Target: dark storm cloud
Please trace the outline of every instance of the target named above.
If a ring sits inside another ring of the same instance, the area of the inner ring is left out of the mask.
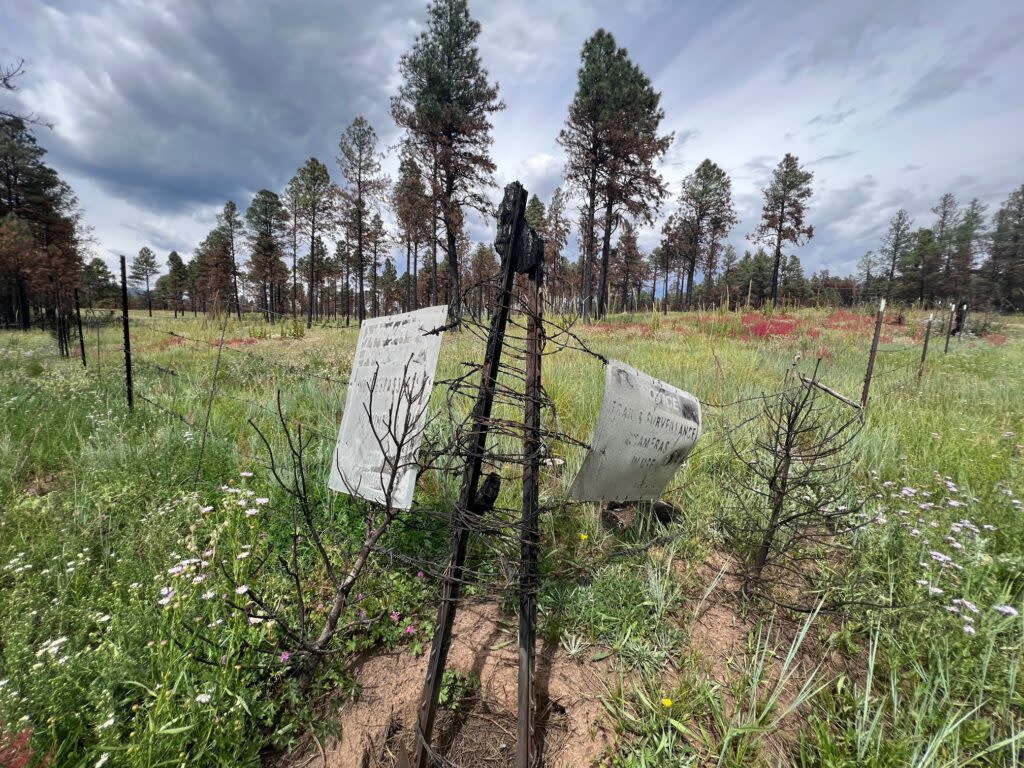
[[[60,69],[54,80],[62,87],[55,114],[44,115],[57,123],[57,131],[47,142],[53,159],[66,169],[88,176],[109,193],[158,210],[178,210],[235,198],[243,208],[248,194],[263,186],[280,188],[308,156],[315,155],[332,167],[339,130],[359,114],[365,114],[386,138],[393,129],[387,113],[390,77],[415,31],[411,19],[422,14],[419,2],[392,0],[372,4],[325,2],[315,5],[226,3],[177,5],[173,12],[154,12],[148,6],[94,7],[83,17],[80,5],[74,18],[53,7],[39,11],[29,22],[38,44],[38,69]],[[350,23],[358,9],[360,24]]]

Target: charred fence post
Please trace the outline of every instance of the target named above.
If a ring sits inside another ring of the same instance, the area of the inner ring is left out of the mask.
[[[862,409],[866,407],[868,400],[869,393],[882,325],[884,320],[884,314],[886,303],[886,299],[881,299],[876,318],[874,332],[861,399],[861,405]]]
[[[74,291],[74,302],[78,335],[79,339],[81,356],[83,367],[87,367],[85,343],[82,324],[79,294],[77,287]]]
[[[520,533],[521,553],[519,595],[519,640],[517,768],[531,768],[539,763],[539,746],[536,742],[534,680],[537,625],[537,598],[539,587],[539,501],[541,454],[541,405],[542,393],[541,370],[543,346],[543,311],[542,288],[544,272],[544,242],[531,230],[527,233],[529,263],[520,265],[517,271],[525,271],[528,276],[525,403],[524,414],[524,451],[525,463],[523,472],[521,529]]]
[[[958,340],[962,340],[963,334],[966,327],[968,314],[968,307],[967,303],[964,303],[961,308],[961,314],[958,329]]]
[[[934,317],[934,313],[930,313],[926,326],[926,328],[921,357],[917,374],[918,381],[920,382],[924,369],[928,350],[930,335]]]
[[[130,340],[128,308],[128,298],[126,264],[125,256],[121,254],[120,258],[123,336],[125,367],[125,377],[127,400],[128,406],[130,411],[134,409]]]
[[[500,289],[495,313],[492,317],[478,392],[471,417],[471,425],[466,444],[466,463],[460,497],[454,511],[455,527],[450,541],[449,558],[444,574],[436,625],[422,698],[417,719],[412,765],[416,768],[426,768],[431,764],[429,747],[435,721],[442,678],[451,644],[453,627],[469,539],[471,519],[485,512],[481,507],[478,490],[506,327],[510,311],[517,255],[522,248],[522,241],[526,235],[525,212],[527,193],[517,181],[507,185],[498,215],[498,229],[495,246],[503,258]],[[495,499],[486,499],[492,505]]]
[[[956,305],[951,303],[950,308],[949,316],[947,319],[944,354],[948,353],[950,338],[952,334],[953,324],[955,316]]]

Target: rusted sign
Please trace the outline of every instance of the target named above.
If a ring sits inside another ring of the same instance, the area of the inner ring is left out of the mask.
[[[591,448],[569,491],[570,498],[582,501],[651,501],[659,499],[670,481],[692,450],[701,433],[701,410],[699,401],[692,395],[621,362],[612,360],[607,364],[605,392]]]
[[[366,320],[360,330],[337,443],[332,459],[329,485],[331,489],[385,504],[390,487],[392,506],[401,509],[411,508],[417,473],[416,457],[421,441],[427,402],[431,394],[441,341],[441,333],[426,333],[441,327],[446,320],[447,306],[441,305],[407,313]]]

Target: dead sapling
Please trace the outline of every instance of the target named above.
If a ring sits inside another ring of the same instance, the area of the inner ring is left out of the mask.
[[[843,536],[861,525],[859,510],[845,481],[852,461],[849,449],[861,426],[860,411],[824,394],[815,384],[819,361],[811,377],[786,377],[793,384],[777,395],[765,396],[751,430],[740,434],[728,433],[728,441],[735,460],[727,489],[734,501],[721,522],[728,542],[744,566],[741,575],[745,594],[765,597],[792,608],[814,609],[831,556],[843,546]]]
[[[320,467],[311,479],[306,457],[310,439],[300,423],[290,427],[277,394],[277,416],[288,454],[282,462],[265,432],[253,420],[249,421],[267,451],[270,474],[291,501],[291,530],[287,544],[260,557],[249,574],[248,591],[231,605],[253,619],[276,622],[279,647],[263,649],[269,653],[287,652],[301,687],[308,687],[323,657],[342,651],[337,639],[366,628],[377,616],[346,617],[354,588],[368,569],[390,525],[410,513],[394,504],[402,478],[417,466],[417,447],[429,421],[426,417],[431,391],[429,379],[410,373],[408,362],[400,379],[382,387],[376,371],[369,384],[365,408],[371,433],[383,457],[378,473],[383,503],[374,503],[351,496],[362,517],[362,535],[354,538],[340,526],[328,525],[336,495],[322,487]],[[276,566],[291,586],[288,591],[258,586],[275,582],[273,578],[260,579],[261,571]],[[326,602],[327,613],[310,611],[310,603]],[[388,399],[387,407],[374,407],[383,397]],[[224,574],[231,581],[230,567],[224,567]]]

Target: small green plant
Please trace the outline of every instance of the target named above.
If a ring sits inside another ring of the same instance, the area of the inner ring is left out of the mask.
[[[444,672],[438,701],[441,706],[453,712],[460,712],[472,695],[480,689],[480,678],[475,672],[467,676],[453,669],[449,669]]]

